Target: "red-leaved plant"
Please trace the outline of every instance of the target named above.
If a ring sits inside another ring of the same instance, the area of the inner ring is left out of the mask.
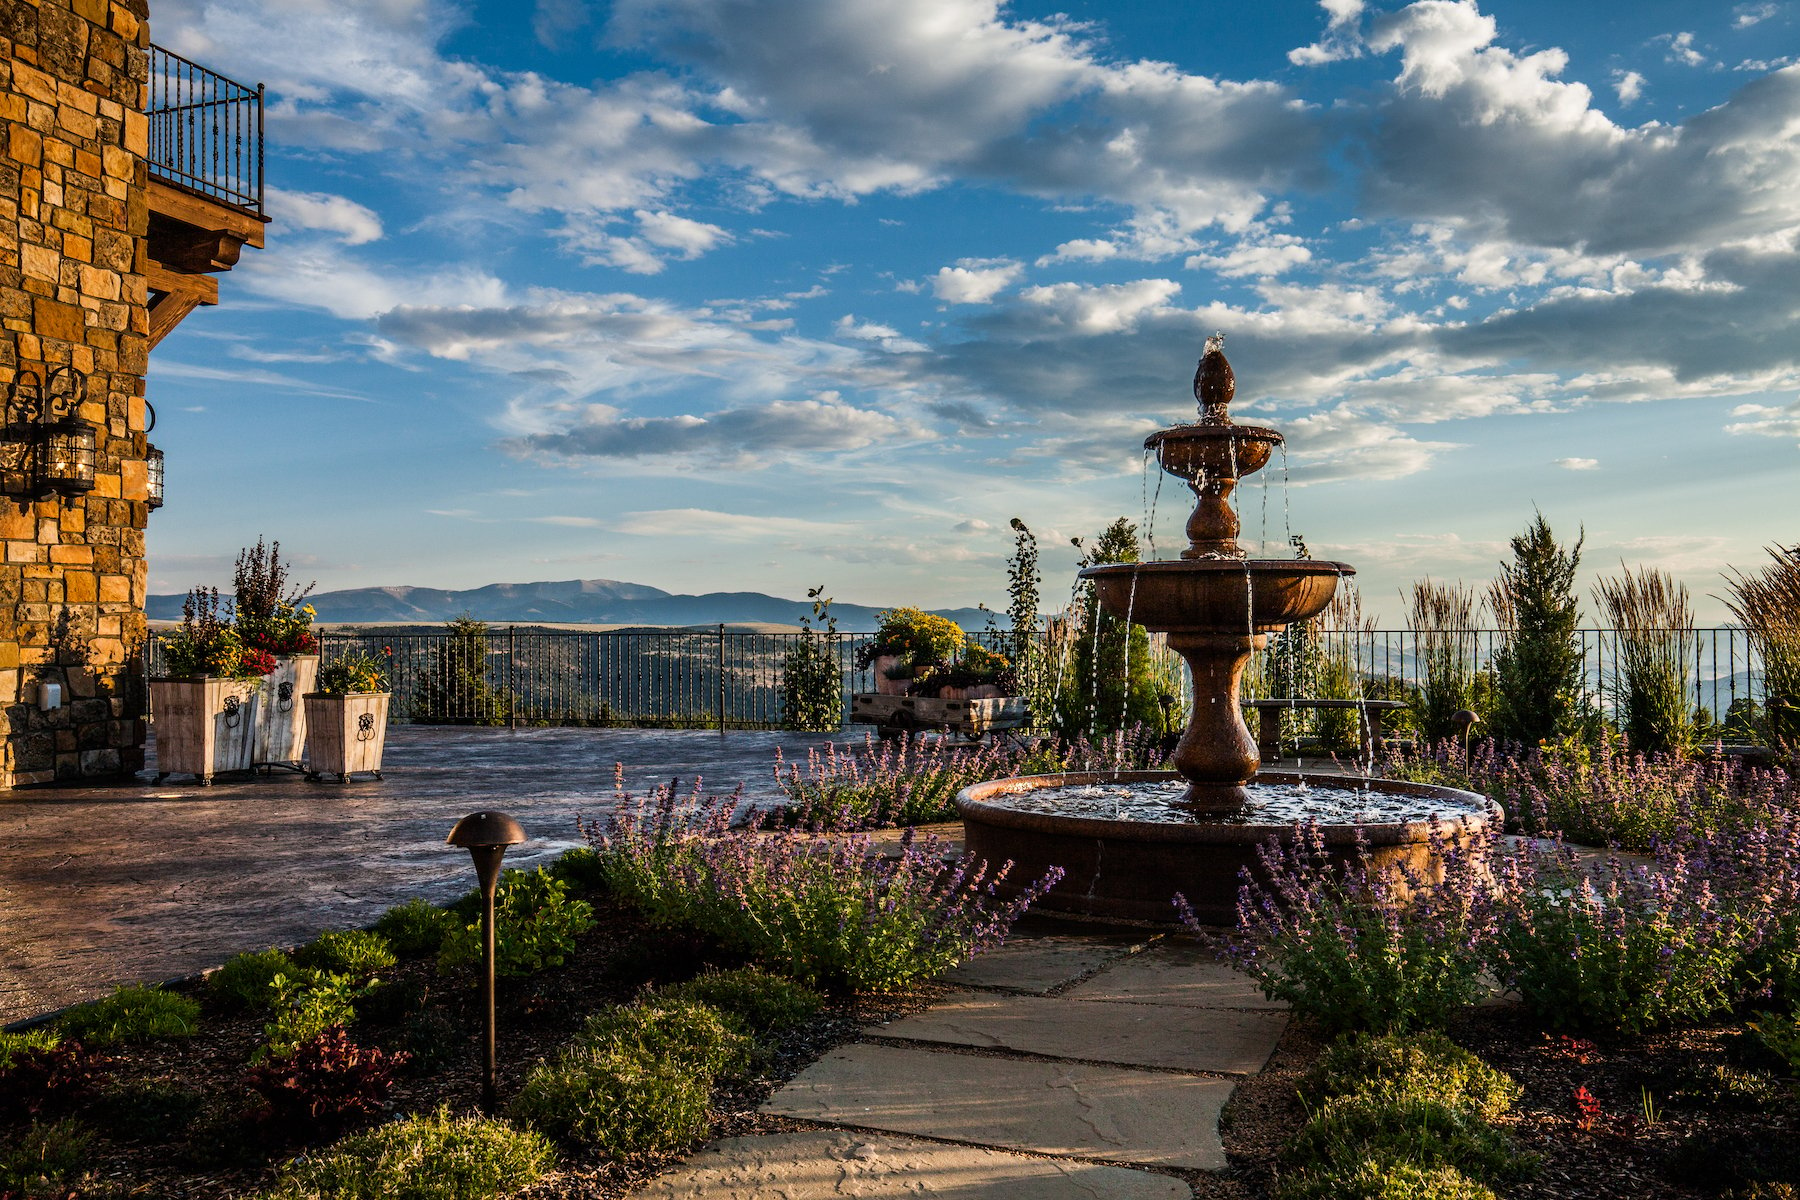
[[[1593,1096],[1585,1086],[1581,1085],[1576,1088],[1573,1094],[1573,1102],[1577,1111],[1577,1124],[1582,1131],[1591,1131],[1604,1119],[1604,1112],[1597,1098]]]
[[[258,1118],[270,1129],[296,1130],[330,1134],[378,1113],[387,1100],[396,1069],[411,1056],[352,1043],[342,1026],[333,1026],[285,1056],[271,1057],[250,1071],[245,1081],[266,1103]]]

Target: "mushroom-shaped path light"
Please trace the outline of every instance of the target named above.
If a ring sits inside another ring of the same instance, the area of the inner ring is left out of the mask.
[[[495,898],[502,860],[508,846],[524,842],[527,836],[519,823],[506,813],[483,811],[470,814],[459,821],[447,837],[447,844],[463,847],[471,852],[482,895],[482,1006],[484,1014],[484,1043],[482,1101],[484,1111],[491,1114],[496,1105]]]

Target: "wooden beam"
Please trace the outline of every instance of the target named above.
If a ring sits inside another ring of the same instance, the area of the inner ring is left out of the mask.
[[[216,230],[230,235],[242,243],[261,249],[264,245],[264,228],[269,219],[222,201],[212,199],[152,177],[146,190],[150,212],[201,230]]]
[[[195,296],[195,304],[214,305],[218,303],[218,280],[210,276],[189,273],[176,270],[163,263],[152,260],[146,264],[145,276],[147,285],[151,290],[169,294],[183,293]]]
[[[148,335],[149,348],[153,349],[192,311],[202,303],[198,297],[191,292],[170,292],[154,294],[148,307],[149,326]]]

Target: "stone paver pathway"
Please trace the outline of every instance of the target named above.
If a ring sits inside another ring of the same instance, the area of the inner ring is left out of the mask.
[[[722,1140],[636,1193],[656,1200],[782,1198],[786,1200],[927,1196],[982,1200],[1101,1197],[1189,1200],[1193,1193],[1178,1171],[1221,1171],[1227,1166],[1217,1121],[1238,1080],[1263,1069],[1288,1020],[1249,980],[1182,941],[1160,934],[1027,917],[1004,949],[964,964],[945,978],[958,988],[925,1012],[863,1030],[865,1039],[827,1054],[772,1096],[763,1111],[815,1125],[806,1131]]]

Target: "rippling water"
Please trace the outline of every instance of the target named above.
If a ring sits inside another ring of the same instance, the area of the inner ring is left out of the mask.
[[[1287,825],[1312,819],[1324,824],[1417,822],[1436,817],[1449,820],[1482,813],[1485,807],[1479,802],[1401,794],[1329,782],[1288,783],[1254,782],[1248,785],[1251,800],[1242,812],[1199,818],[1175,804],[1187,788],[1184,780],[1066,785],[989,795],[984,802],[1005,809],[1080,817],[1177,824]]]

